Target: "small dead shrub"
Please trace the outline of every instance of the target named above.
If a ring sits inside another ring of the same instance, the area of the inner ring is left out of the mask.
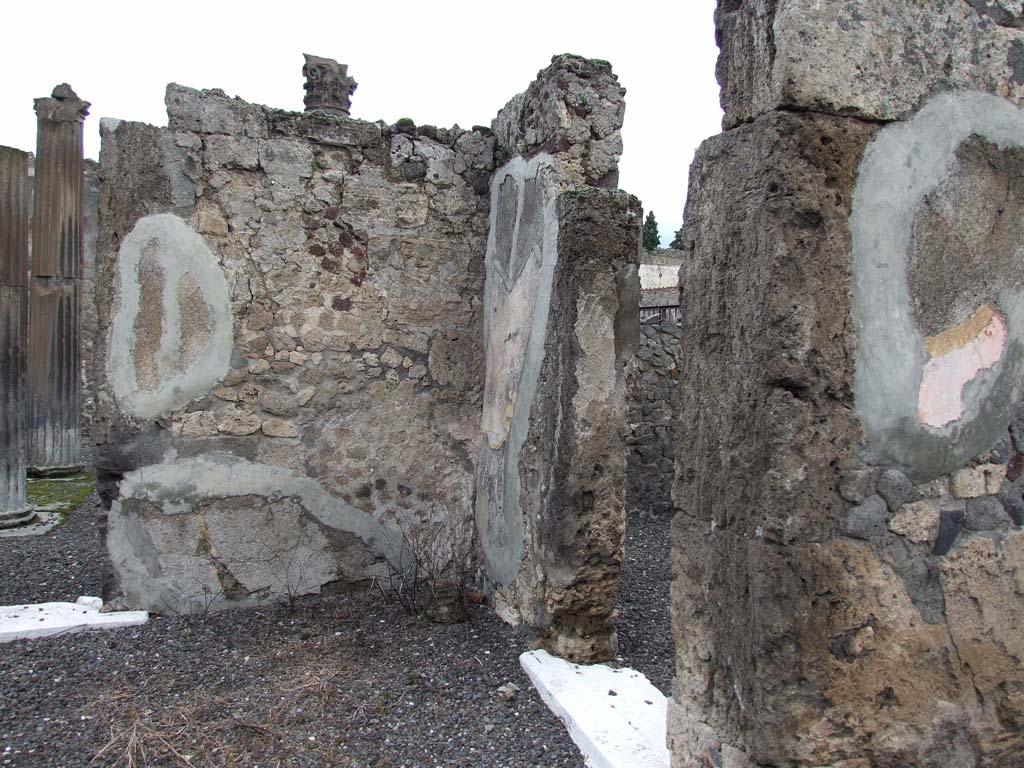
[[[438,623],[453,623],[467,619],[467,591],[471,583],[473,528],[471,517],[460,520],[447,520],[442,523],[426,523],[401,528],[402,539],[400,565],[389,562],[386,580],[377,583],[385,597],[398,602],[407,613],[414,616],[424,615]]]

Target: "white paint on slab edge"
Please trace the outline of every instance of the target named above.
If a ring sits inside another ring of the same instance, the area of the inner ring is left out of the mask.
[[[612,668],[606,665],[577,665],[538,649],[520,655],[520,663],[548,707],[563,721],[590,768],[669,768],[669,754],[666,742],[667,700],[640,672],[629,668]]]
[[[144,611],[132,611],[101,613],[103,603],[100,598],[82,596],[76,603],[64,602],[54,602],[0,607],[0,643],[23,639],[31,639],[95,629],[108,629],[140,625],[148,621],[149,614]]]

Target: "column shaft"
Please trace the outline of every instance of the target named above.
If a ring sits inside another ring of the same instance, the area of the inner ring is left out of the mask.
[[[80,408],[81,372],[79,303],[82,272],[82,201],[83,167],[82,123],[89,107],[66,84],[55,88],[51,98],[37,99],[38,133],[32,233],[32,274],[29,295],[28,389],[28,459],[31,472],[45,475],[73,471],[81,466]]]
[[[27,154],[12,148],[0,147],[0,529],[24,523],[33,516],[26,499],[25,384],[25,350],[27,315],[28,217],[27,175],[28,171]]]

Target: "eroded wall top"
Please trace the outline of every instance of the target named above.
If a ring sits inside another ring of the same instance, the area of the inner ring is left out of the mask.
[[[539,73],[528,89],[507,102],[491,125],[500,145],[509,156],[522,155],[528,158],[540,153],[559,156],[558,173],[562,188],[579,185],[616,187],[618,182],[618,160],[623,150],[621,135],[625,109],[625,89],[621,87],[607,62],[563,54],[552,58],[551,64]]]

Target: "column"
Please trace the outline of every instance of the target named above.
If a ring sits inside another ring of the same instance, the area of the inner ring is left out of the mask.
[[[79,330],[79,307],[82,271],[82,205],[83,159],[82,125],[90,104],[78,98],[68,84],[57,85],[50,97],[35,100],[38,128],[33,227],[32,275],[29,289],[28,380],[28,462],[33,474],[48,475],[72,472],[81,467],[80,408],[81,384],[81,364]]]
[[[27,178],[28,168],[26,153],[9,147],[0,147],[0,528],[12,527],[31,520],[33,513],[26,500],[25,385],[25,339],[27,308],[28,216]]]

